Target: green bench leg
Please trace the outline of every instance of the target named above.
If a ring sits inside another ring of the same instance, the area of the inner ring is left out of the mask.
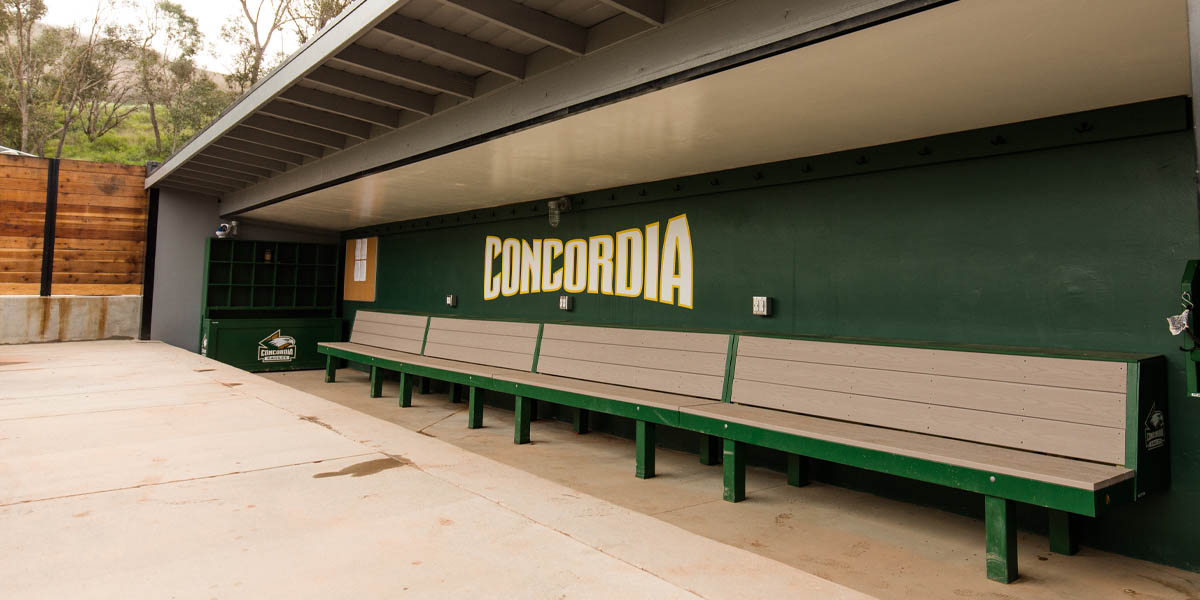
[[[448,395],[451,403],[461,403],[461,395],[462,385],[455,383],[450,383]]]
[[[992,580],[1004,583],[1010,583],[1016,580],[1018,576],[1017,542],[1013,504],[1011,500],[989,496],[985,496],[986,560],[987,577]]]
[[[376,366],[372,365],[370,372],[370,398],[379,398],[382,394],[382,370]]]
[[[412,401],[412,386],[411,381],[413,376],[408,373],[402,371],[400,374],[400,386],[401,390],[399,400],[399,406],[404,408],[411,407]]]
[[[520,396],[516,396],[514,406],[514,444],[526,444],[530,442],[530,434],[531,412],[535,405],[532,399]]]
[[[419,393],[424,395],[430,393],[431,389],[431,380],[427,377],[421,377],[419,380]]]
[[[723,439],[723,460],[724,466],[723,471],[724,487],[723,496],[726,501],[733,502],[739,502],[745,500],[745,448],[743,443],[728,439]]]
[[[477,429],[482,428],[482,399],[479,397],[478,390],[475,386],[469,386],[468,395],[468,429]]]
[[[721,463],[722,441],[720,437],[702,434],[701,437],[699,453],[699,462],[704,465],[715,465]]]
[[[580,434],[585,434],[589,432],[589,411],[585,409],[575,408],[573,414],[573,428],[575,433]]]
[[[808,457],[794,454],[788,454],[788,484],[795,487],[803,487],[809,485],[808,468],[809,462]]]
[[[327,355],[325,374],[325,383],[334,383],[336,378],[336,371],[338,359],[331,355]]]
[[[1049,524],[1050,550],[1055,553],[1065,555],[1075,555],[1078,551],[1078,544],[1071,527],[1071,514],[1063,511],[1049,509]]]
[[[644,479],[655,477],[655,458],[656,424],[638,420],[636,424],[636,477]]]

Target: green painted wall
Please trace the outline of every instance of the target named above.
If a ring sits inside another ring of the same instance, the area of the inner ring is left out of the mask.
[[[1193,515],[1200,502],[1200,407],[1185,395],[1180,340],[1168,335],[1163,317],[1178,312],[1179,279],[1187,259],[1200,256],[1191,130],[805,182],[567,213],[558,229],[549,228],[544,216],[383,236],[380,246],[377,308],[464,316],[655,327],[905,339],[947,342],[1161,353],[1170,357],[1170,424],[1173,489],[1122,509],[1085,528],[1085,544],[1200,571],[1200,521]],[[695,252],[695,308],[691,310],[627,298],[578,294],[573,314],[557,311],[557,292],[481,300],[484,236],[583,238],[666,220],[687,213]],[[942,505],[960,503],[963,497],[835,469],[825,475],[864,488]],[[767,319],[750,316],[751,295],[773,296],[777,314]],[[442,302],[449,292],[459,295],[459,308],[449,312]],[[361,303],[346,303],[347,319]]]

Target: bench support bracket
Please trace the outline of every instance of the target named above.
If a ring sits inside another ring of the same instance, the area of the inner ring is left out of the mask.
[[[382,371],[379,367],[372,365],[370,371],[370,398],[379,398],[382,394]]]
[[[699,462],[704,465],[715,465],[721,463],[722,443],[722,439],[711,435],[701,434],[699,454]]]
[[[478,388],[470,385],[468,393],[468,429],[477,429],[482,428],[482,400],[479,396],[478,392]]]
[[[589,432],[589,411],[581,408],[576,408],[573,412],[573,416],[572,421],[574,432],[578,434],[585,434]]]
[[[655,461],[656,427],[654,423],[638,420],[636,424],[636,477],[646,479],[655,477]]]
[[[400,386],[401,390],[399,398],[399,406],[406,408],[411,406],[412,402],[412,375],[402,371],[400,374]]]
[[[1011,500],[985,495],[986,561],[987,578],[1004,583],[1011,583],[1018,578],[1017,542],[1013,504]]]
[[[533,399],[520,396],[516,396],[514,404],[514,444],[528,444],[530,441],[530,434],[531,412],[535,405]]]
[[[325,374],[325,383],[334,383],[336,378],[336,370],[339,359],[334,357],[333,355],[327,355]]]
[[[809,461],[808,457],[795,454],[788,454],[788,461],[787,481],[789,485],[796,487],[803,487],[809,485]]]
[[[1052,552],[1064,555],[1075,555],[1078,551],[1078,545],[1077,540],[1073,534],[1070,513],[1053,509],[1049,509],[1049,528],[1050,548]]]
[[[724,467],[723,471],[724,487],[723,497],[727,502],[739,502],[745,500],[745,445],[741,442],[729,439],[723,439],[723,458]]]

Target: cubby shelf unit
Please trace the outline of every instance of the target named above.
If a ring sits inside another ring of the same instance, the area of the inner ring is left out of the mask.
[[[333,314],[336,306],[338,281],[337,246],[323,244],[278,242],[212,238],[208,240],[204,305],[206,318],[237,316],[244,312],[276,311]]]

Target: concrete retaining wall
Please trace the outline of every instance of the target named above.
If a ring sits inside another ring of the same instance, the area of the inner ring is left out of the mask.
[[[140,323],[141,295],[121,296],[0,296],[0,344],[13,344],[39,342],[94,340],[116,338],[137,338]]]

